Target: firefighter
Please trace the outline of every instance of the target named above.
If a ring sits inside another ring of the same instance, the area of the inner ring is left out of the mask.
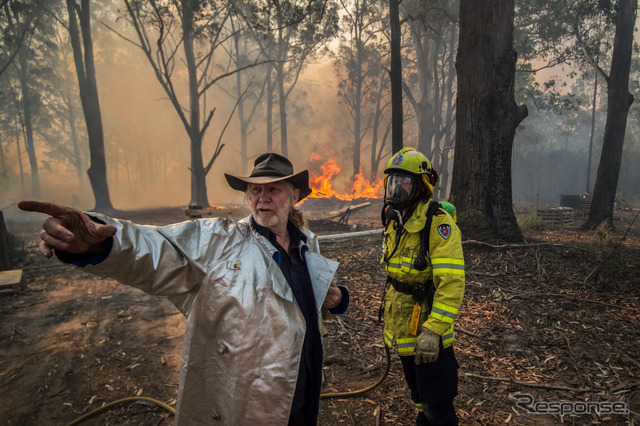
[[[454,353],[454,321],[463,299],[465,275],[460,231],[451,215],[432,199],[438,177],[428,158],[414,148],[407,147],[392,156],[385,170],[385,196],[382,214],[385,227],[383,263],[386,269],[389,286],[384,303],[384,338],[387,346],[397,345],[406,381],[418,412],[416,425],[451,425],[459,423],[453,404],[458,385],[457,362]]]

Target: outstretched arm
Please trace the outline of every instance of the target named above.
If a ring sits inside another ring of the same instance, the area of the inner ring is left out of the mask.
[[[47,258],[52,257],[54,250],[75,254],[104,255],[109,253],[111,246],[111,238],[116,232],[116,227],[95,222],[83,212],[73,207],[59,205],[47,202],[33,201],[22,201],[17,205],[21,210],[46,214],[50,216],[43,223],[43,229],[40,235],[41,239],[39,250]]]

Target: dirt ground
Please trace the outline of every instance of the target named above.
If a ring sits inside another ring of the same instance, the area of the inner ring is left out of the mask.
[[[640,240],[637,226],[624,234],[637,212],[630,211],[618,223],[618,232],[583,232],[571,227],[525,230],[526,244],[510,245],[464,241],[467,276],[465,299],[457,320],[456,353],[460,365],[459,394],[455,403],[462,424],[476,425],[495,424],[640,424]],[[43,259],[37,252],[38,217],[22,222],[8,215],[7,227],[18,247],[19,261],[16,267],[24,270],[26,290],[0,293],[0,425],[65,425],[106,404],[129,397],[149,397],[173,407],[177,392],[184,320],[172,303],[107,279],[98,279],[53,260]],[[377,319],[386,274],[380,264],[381,242],[380,236],[325,240],[321,242],[322,253],[341,262],[337,280],[351,289],[351,308],[345,315],[330,317],[326,322],[324,382],[319,425],[412,425],[417,414],[408,396],[397,353],[391,352],[389,373],[380,385],[361,395],[335,397],[329,393],[358,391],[374,384],[385,372],[386,356]],[[174,417],[166,410],[146,400],[126,401],[83,422],[89,425],[170,425]],[[185,219],[181,208],[122,213],[137,222],[161,225]],[[350,223],[337,230],[369,229],[377,226],[377,213],[353,215]],[[561,400],[578,414],[553,415]],[[603,413],[593,412],[597,402]],[[612,414],[614,408],[628,414]],[[551,414],[532,413],[533,409]]]

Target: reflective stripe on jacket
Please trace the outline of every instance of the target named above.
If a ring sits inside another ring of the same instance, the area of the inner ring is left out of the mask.
[[[420,232],[426,224],[426,212],[431,201],[419,203],[412,215],[404,225],[397,248],[385,265],[388,275],[404,283],[421,283],[432,279],[435,287],[432,307],[429,312],[428,300],[423,301],[419,323],[441,336],[445,348],[454,345],[454,320],[462,302],[464,292],[465,272],[460,230],[449,214],[442,210],[436,212],[433,217],[429,237],[428,267],[422,271],[415,270],[414,263],[420,251]],[[385,298],[385,317],[384,338],[389,347],[395,339],[400,355],[413,355],[417,335],[410,333],[410,321],[415,301],[411,295],[401,293],[390,287]],[[397,235],[391,222],[385,232],[383,260],[394,251]]]
[[[151,294],[167,296],[187,318],[177,403],[176,425],[223,425],[282,425],[288,422],[296,383],[305,330],[305,322],[291,289],[274,258],[277,251],[267,239],[253,230],[247,221],[237,222],[222,218],[197,220],[161,227],[137,225],[95,214],[95,216],[118,229],[108,259],[97,265],[84,267],[85,271],[101,276],[110,277]],[[310,232],[306,232],[310,249],[304,256],[312,283],[320,327],[321,321],[320,309],[339,263],[319,256],[317,239]]]

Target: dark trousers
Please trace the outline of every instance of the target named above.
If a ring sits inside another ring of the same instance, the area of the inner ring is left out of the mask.
[[[422,404],[423,411],[418,413],[416,425],[458,425],[458,419],[453,404],[453,400],[457,394],[458,380],[457,370],[458,366],[452,346],[444,350],[441,345],[439,358],[433,363],[415,365],[415,356],[400,356],[406,381],[411,393],[411,398],[415,404]]]
[[[291,413],[288,423],[288,426],[313,426],[317,424],[318,408],[317,406],[312,406],[311,404],[307,404],[301,409],[294,413]]]

